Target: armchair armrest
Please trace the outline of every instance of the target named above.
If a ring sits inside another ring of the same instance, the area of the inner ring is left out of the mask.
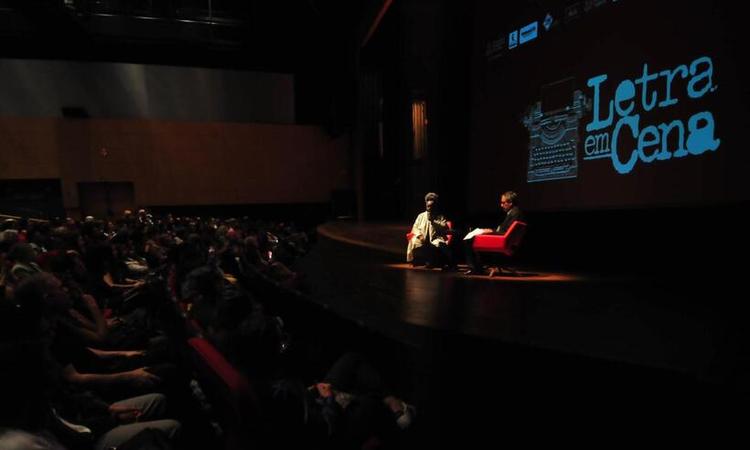
[[[474,251],[495,252],[502,252],[503,254],[506,247],[506,236],[497,234],[482,234],[484,235],[479,235],[474,238],[473,247]]]
[[[452,240],[454,232],[453,230],[452,223],[451,221],[447,221],[448,228],[447,235],[447,243],[450,244]],[[414,232],[413,234],[411,231],[405,234],[407,241],[410,241],[414,236]]]

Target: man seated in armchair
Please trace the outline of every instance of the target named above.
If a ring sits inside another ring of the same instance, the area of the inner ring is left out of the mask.
[[[450,225],[444,216],[440,214],[437,202],[439,197],[436,193],[431,192],[425,195],[425,211],[418,215],[411,230],[411,236],[408,243],[406,256],[407,262],[411,262],[413,266],[424,265],[428,267],[440,267],[449,268],[453,267],[451,251],[449,246],[450,238]]]
[[[494,230],[489,228],[483,229],[481,234],[505,234],[515,221],[523,221],[523,214],[518,205],[518,194],[513,191],[507,191],[501,195],[500,202],[500,206],[506,214],[502,223]],[[477,274],[481,275],[485,273],[484,269],[479,256],[473,249],[474,237],[470,239],[465,239],[464,244],[466,259],[469,270],[464,274],[473,275]]]

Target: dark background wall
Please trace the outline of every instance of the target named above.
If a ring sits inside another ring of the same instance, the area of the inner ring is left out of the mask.
[[[0,179],[61,179],[63,204],[68,211],[76,213],[79,206],[77,184],[81,182],[133,182],[136,205],[209,205],[329,203],[333,189],[347,188],[349,180],[346,136],[335,139],[314,126],[139,120],[1,118],[0,123],[0,142],[4,149],[0,156]]]

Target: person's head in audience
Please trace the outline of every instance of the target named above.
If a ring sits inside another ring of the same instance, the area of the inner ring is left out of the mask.
[[[80,230],[80,234],[85,240],[90,241],[104,240],[104,236],[99,227],[98,224],[93,221],[84,221],[81,225]]]
[[[0,242],[7,243],[8,247],[19,241],[19,235],[18,230],[12,229],[7,229],[0,232]]]
[[[64,226],[55,227],[51,232],[50,239],[50,249],[72,250],[80,252],[83,248],[83,239],[76,231]]]
[[[202,300],[207,301],[214,304],[220,296],[223,283],[222,273],[209,266],[204,266],[193,271],[190,276],[195,294],[199,296]]]
[[[10,218],[3,220],[0,224],[0,231],[4,231],[13,229],[17,229],[17,222],[15,219]]]
[[[13,300],[25,318],[41,318],[51,321],[56,321],[59,317],[67,312],[72,306],[69,298],[63,289],[61,281],[54,275],[47,273],[39,273],[25,278],[15,287]]]
[[[28,241],[34,243],[41,245],[46,247],[50,238],[51,233],[51,229],[48,223],[44,223],[38,224],[33,224],[33,226],[29,228],[28,237]]]
[[[6,255],[15,244],[16,242],[15,240],[5,239],[0,239],[0,255]],[[3,238],[2,234],[4,233],[0,232],[0,238]]]
[[[15,262],[26,264],[33,262],[37,256],[36,250],[32,244],[23,242],[15,244],[8,253],[8,259]]]
[[[245,251],[245,247],[244,242],[240,240],[235,236],[230,241],[230,247],[228,252],[231,257],[241,257]]]
[[[48,270],[66,283],[74,282],[80,284],[85,284],[88,280],[88,273],[80,256],[77,252],[67,251],[58,251],[51,255],[48,260]]]

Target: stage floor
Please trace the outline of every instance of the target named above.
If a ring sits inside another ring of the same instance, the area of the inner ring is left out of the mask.
[[[714,286],[697,284],[690,280],[654,280],[630,276],[571,273],[563,269],[520,267],[518,276],[466,276],[459,272],[444,272],[438,269],[413,268],[404,262],[405,236],[410,224],[335,222],[319,226],[320,240],[315,250],[302,261],[301,269],[315,281],[313,299],[342,315],[404,342],[420,345],[426,330],[496,340],[501,342],[675,371],[697,378],[724,376],[725,366],[733,365],[737,321],[732,312],[705,300]]]

